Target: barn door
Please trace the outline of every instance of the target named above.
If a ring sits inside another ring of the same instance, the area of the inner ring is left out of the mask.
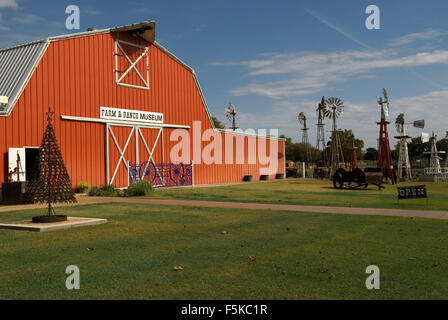
[[[133,181],[142,180],[145,176],[145,172],[149,171],[154,174],[154,180],[163,181],[163,178],[157,167],[157,163],[163,162],[163,128],[151,128],[136,126],[116,126],[112,124],[106,124],[106,179],[108,184],[112,184],[118,187],[128,187]],[[136,166],[140,168],[139,172],[134,171]],[[155,170],[149,170],[155,168]]]
[[[132,141],[134,138],[135,127],[130,127],[114,126],[106,123],[106,173],[107,183],[116,185],[118,187],[127,186],[128,182],[126,177],[128,170],[128,164],[130,160],[133,160],[132,151]]]
[[[158,129],[138,128],[138,134],[137,138],[141,141],[136,145],[140,145],[141,156],[136,164],[139,168],[136,179],[140,180],[148,180],[152,185],[157,186],[164,185],[163,172],[160,167],[160,164],[164,162],[163,137],[163,128]]]

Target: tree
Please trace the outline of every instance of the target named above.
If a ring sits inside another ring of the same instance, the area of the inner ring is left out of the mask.
[[[42,142],[36,161],[36,169],[34,179],[27,184],[26,197],[33,203],[48,203],[48,213],[47,217],[37,217],[33,218],[33,222],[53,222],[66,220],[66,216],[56,216],[51,220],[52,212],[52,204],[59,202],[77,202],[73,191],[71,182],[64,163],[60,149],[57,143],[55,132],[52,123],[52,116],[55,112],[47,111],[47,125]]]
[[[426,152],[430,151],[431,147],[431,143],[429,142],[423,143],[420,137],[417,137],[417,138],[410,139],[412,140],[408,143],[408,149],[409,159],[411,160],[415,160],[420,159],[423,155],[424,152]]]
[[[286,148],[286,145],[291,144],[292,144],[292,139],[288,137],[286,137],[286,136],[282,134],[278,137],[284,139],[285,139],[285,144],[286,144],[285,146]]]
[[[286,160],[297,162],[306,162],[306,153],[308,149],[311,157],[311,162],[316,162],[321,159],[321,151],[320,151],[309,144],[301,143],[293,143],[291,138],[287,137],[284,135],[280,135],[280,137],[285,139],[285,153]]]
[[[375,148],[367,148],[366,153],[364,155],[364,160],[369,160],[373,161],[378,160],[378,150]]]
[[[351,130],[340,130],[338,132],[341,143],[342,150],[344,157],[344,161],[350,161],[351,155],[352,150],[354,145],[356,148],[357,158],[360,159],[364,156],[362,150],[364,146],[364,141],[360,139],[357,139],[354,134]]]
[[[439,154],[440,157],[447,159],[448,155],[448,138],[444,138],[436,142],[437,150],[440,151],[445,151],[445,153],[443,154]]]
[[[215,128],[220,129],[225,129],[225,125],[216,117],[212,117],[212,120]]]

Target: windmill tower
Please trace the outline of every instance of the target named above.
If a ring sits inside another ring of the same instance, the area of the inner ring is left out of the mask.
[[[298,119],[299,125],[303,125],[303,128],[301,128],[302,132],[302,142],[305,146],[306,150],[306,162],[309,163],[311,159],[311,157],[309,147],[309,143],[308,132],[309,128],[307,126],[307,119],[306,115],[302,112],[300,112],[298,116]]]
[[[325,103],[325,116],[332,120],[333,123],[331,141],[331,170],[330,175],[332,176],[337,170],[344,161],[341,143],[338,132],[337,123],[337,118],[342,115],[343,111],[343,102],[337,98],[332,97],[327,99]]]
[[[325,151],[326,146],[325,143],[324,125],[323,121],[325,116],[325,99],[323,96],[321,101],[318,105],[316,109],[317,117],[318,117],[317,132],[317,136],[316,149]]]
[[[302,112],[300,112],[298,116],[298,121],[300,125],[303,125],[303,128],[301,128],[302,132],[302,143],[310,144],[309,143],[308,132],[309,128],[307,126],[307,120],[306,115]]]
[[[430,154],[430,167],[425,169],[425,174],[432,175],[439,175],[443,173],[440,164],[440,157],[437,155],[440,153],[445,153],[445,151],[438,151],[436,141],[437,143],[437,136],[436,136],[433,131],[431,139],[430,137],[431,143],[431,151],[429,152],[424,152],[424,154]],[[422,139],[423,142],[428,142],[428,139],[425,141]]]
[[[380,132],[378,142],[378,160],[377,167],[382,169],[384,175],[391,179],[392,184],[396,184],[395,178],[390,147],[387,126],[391,122],[388,122],[386,118],[389,114],[389,104],[387,95],[387,91],[383,87],[383,98],[379,98],[378,103],[381,109],[381,121],[376,123],[380,126]]]
[[[404,116],[402,112],[396,119],[395,123],[396,129],[400,136],[395,136],[396,139],[399,139],[399,157],[397,167],[398,171],[397,175],[398,179],[403,179],[407,180],[412,178],[411,172],[411,168],[409,159],[407,138],[408,139],[412,138],[410,136],[406,135],[405,124],[411,124],[409,123],[405,123]],[[419,128],[423,129],[425,124],[424,120],[413,121],[413,126]]]
[[[229,103],[229,106],[225,108],[225,114],[227,118],[232,124],[232,125],[231,129],[234,131],[240,127],[236,127],[236,117],[237,111],[235,107],[232,103]]]

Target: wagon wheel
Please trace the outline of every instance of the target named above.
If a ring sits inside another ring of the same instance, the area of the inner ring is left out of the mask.
[[[333,184],[334,188],[342,189],[344,183],[343,178],[340,173],[336,172],[333,176]]]
[[[147,165],[146,170],[144,173],[144,180],[145,180],[149,182],[154,186],[159,184],[157,179],[158,177],[154,164],[151,162]]]
[[[170,169],[170,177],[177,187],[184,184],[183,176],[184,178],[184,169],[182,165],[180,164],[171,164]]]

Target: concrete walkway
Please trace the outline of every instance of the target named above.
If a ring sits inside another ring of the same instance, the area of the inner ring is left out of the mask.
[[[340,214],[366,215],[393,216],[438,219],[448,219],[448,211],[427,211],[407,210],[391,209],[369,208],[337,207],[292,205],[276,204],[244,203],[236,202],[195,201],[197,200],[170,200],[154,199],[132,198],[126,198],[90,197],[81,195],[77,196],[78,204],[59,204],[55,207],[79,205],[84,205],[102,203],[132,203],[137,204],[160,205],[188,206],[197,207],[239,208],[243,209],[262,210],[292,211],[299,212],[310,212]],[[45,208],[45,205],[15,205],[13,206],[0,206],[0,212],[19,211],[40,208]]]

